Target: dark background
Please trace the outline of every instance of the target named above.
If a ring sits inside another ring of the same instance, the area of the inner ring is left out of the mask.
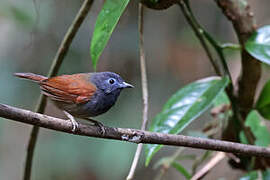
[[[22,108],[33,110],[40,93],[38,86],[33,83],[15,78],[12,74],[16,72],[31,72],[46,75],[59,45],[59,44],[83,1],[65,0],[61,1],[51,0],[42,1],[14,0],[1,0],[0,5],[0,102]],[[150,109],[149,116],[150,120],[160,111],[163,105],[170,96],[184,85],[195,80],[213,75],[214,72],[205,54],[198,41],[184,19],[179,7],[175,6],[163,11],[145,10],[145,45],[150,97]],[[43,180],[54,179],[109,179],[113,180],[124,179],[128,172],[137,145],[124,142],[83,137],[66,134],[45,129],[41,129],[36,149],[33,170],[33,179]],[[138,3],[132,0],[119,22],[112,36],[99,61],[97,70],[118,72],[128,83],[134,84],[136,88],[123,91],[117,103],[108,113],[96,118],[109,126],[135,128],[140,128],[142,103],[141,94],[137,23]],[[32,126],[6,120],[0,118],[0,179],[21,179],[23,172],[23,167],[29,134]],[[59,74],[68,74],[93,71],[89,51],[90,42],[96,18],[102,6],[102,1],[95,1],[89,14],[76,36],[60,70]],[[216,38],[222,42],[237,42],[232,26],[213,1],[192,1],[192,8],[200,23]],[[171,154],[178,148],[166,147],[156,155],[148,168],[144,168],[144,158],[142,158],[135,179],[153,179],[159,171],[153,169],[153,164],[162,156]],[[254,11],[255,17],[259,26],[270,24],[269,0],[250,1],[251,7]],[[221,178],[230,179],[237,179],[241,172],[231,170],[226,161],[222,161],[205,179],[213,179]],[[239,74],[239,52],[226,49],[226,56],[234,78]],[[202,117],[193,122],[187,129],[192,130],[199,129],[210,118],[209,113],[205,113]],[[49,103],[46,110],[46,114],[64,118],[64,114]],[[163,179],[178,179],[182,177],[176,170],[170,169]],[[269,68],[264,66],[263,82],[269,77]],[[187,149],[188,153],[200,154],[205,151]],[[191,161],[179,161],[186,167],[190,166]]]

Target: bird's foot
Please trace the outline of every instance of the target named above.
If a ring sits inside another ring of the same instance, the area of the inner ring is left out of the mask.
[[[104,126],[101,122],[88,118],[86,118],[86,120],[91,121],[94,125],[99,127],[101,135],[104,136],[106,132]]]
[[[78,128],[79,124],[78,123],[72,115],[65,111],[63,111],[67,117],[68,117],[72,124],[72,130],[71,130],[74,134]]]
[[[102,136],[104,136],[106,132],[103,124],[97,121],[93,123],[95,124],[95,125],[99,127],[101,132]]]

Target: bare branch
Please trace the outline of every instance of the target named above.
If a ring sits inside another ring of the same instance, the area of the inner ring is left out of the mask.
[[[237,153],[248,156],[270,157],[270,148],[260,147],[256,146],[230,142],[227,141],[215,140],[178,135],[159,133],[140,130],[119,128],[105,127],[105,134],[101,134],[99,127],[95,126],[87,125],[79,123],[78,131],[75,133],[78,135],[118,140],[131,142],[133,143],[156,144],[190,147],[194,148],[211,150],[227,152],[233,153]],[[72,125],[70,121],[52,117],[38,113],[35,113],[31,111],[17,108],[3,104],[0,104],[0,117],[10,119],[15,121],[38,126],[45,128],[68,133],[73,134],[72,129]]]

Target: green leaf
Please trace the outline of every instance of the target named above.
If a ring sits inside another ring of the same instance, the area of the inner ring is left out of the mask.
[[[258,177],[258,172],[256,171],[252,171],[248,173],[239,179],[240,180],[256,180]]]
[[[90,48],[92,61],[94,69],[96,69],[97,62],[109,39],[119,19],[126,7],[129,2],[129,0],[106,0],[102,9],[97,18],[96,24],[94,30]]]
[[[268,147],[270,143],[270,134],[263,120],[262,120],[257,112],[257,111],[254,110],[250,112],[245,122],[245,125],[250,128],[256,139],[255,141],[255,145],[260,146]],[[247,141],[245,136],[243,132],[240,133],[240,138],[241,142],[247,144]]]
[[[228,96],[225,91],[222,91],[215,99],[213,102],[213,104],[215,107],[218,106],[225,104],[230,104],[230,100],[229,100]]]
[[[172,165],[177,171],[178,169],[178,173],[179,172],[184,176],[185,176],[186,179],[190,179],[192,177],[190,173],[180,164],[176,162],[173,162]]]
[[[269,65],[270,63],[270,27],[269,25],[258,29],[247,41],[245,44],[245,48],[252,56],[261,61]]]
[[[270,178],[270,170],[268,169],[262,172],[257,170],[258,171],[252,171],[248,173],[239,179],[240,180],[255,180],[259,179],[264,180],[269,180]]]
[[[270,170],[268,169],[263,172],[263,177],[265,180],[269,180],[270,178]]]
[[[213,101],[224,89],[230,80],[226,76],[222,79],[218,77],[210,77],[192,83],[188,85],[181,89],[172,96],[164,106],[162,111],[155,117],[152,124],[151,123],[150,131],[157,132],[173,134],[178,134],[189,124],[196,118],[209,108]],[[163,145],[146,145],[146,167],[150,161],[153,156]]]
[[[256,104],[256,108],[261,115],[265,118],[269,120],[270,120],[270,80],[267,82],[266,82],[261,92],[257,102]]]

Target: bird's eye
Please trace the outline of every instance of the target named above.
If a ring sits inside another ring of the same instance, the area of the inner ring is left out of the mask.
[[[114,84],[115,80],[113,79],[109,79],[109,83],[112,84]]]

